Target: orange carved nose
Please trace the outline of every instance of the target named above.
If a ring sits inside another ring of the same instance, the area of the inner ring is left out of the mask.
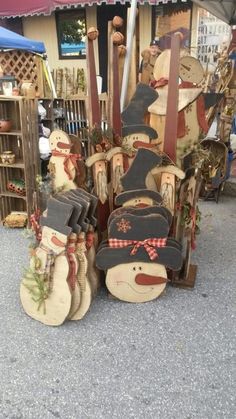
[[[56,237],[54,236],[52,236],[51,240],[53,244],[59,247],[65,247],[65,244]]]
[[[138,141],[134,141],[133,146],[133,147],[137,149],[140,148],[144,148],[151,149],[155,147],[155,144],[148,143],[142,142],[144,141],[136,140]]]
[[[169,280],[166,278],[157,276],[153,276],[145,274],[137,274],[135,278],[135,282],[139,285],[153,285],[166,283]]]

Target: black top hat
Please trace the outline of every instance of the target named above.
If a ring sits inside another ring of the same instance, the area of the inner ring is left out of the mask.
[[[153,128],[148,125],[144,124],[144,117],[146,112],[148,108],[158,97],[158,93],[154,89],[143,83],[137,83],[136,90],[129,104],[124,110],[121,115],[122,121],[124,125],[122,129],[122,136],[126,136],[135,133],[144,133],[148,135],[152,139],[157,138],[157,132]]]
[[[76,193],[81,196],[89,200],[90,204],[87,217],[88,217],[90,224],[94,226],[95,227],[97,223],[97,218],[95,217],[95,213],[98,201],[98,198],[94,195],[80,188],[78,188],[77,190],[76,188]]]
[[[57,194],[53,196],[57,200],[73,206],[73,210],[69,220],[68,223],[69,227],[71,227],[73,232],[77,234],[79,234],[81,231],[81,226],[79,225],[79,221],[82,209],[82,205],[77,202],[71,200],[71,198],[63,194]]]
[[[164,265],[174,270],[180,270],[182,263],[181,246],[174,238],[167,238],[169,229],[168,221],[160,215],[152,215],[141,218],[132,214],[128,214],[116,217],[111,223],[109,229],[109,239],[115,239],[114,246],[112,245],[110,241],[103,243],[100,247],[96,257],[96,263],[98,268],[105,270],[109,269],[117,265],[128,263],[136,262],[155,263]],[[149,239],[166,239],[166,243],[162,246],[161,243],[155,245],[150,242],[146,242],[157,254],[156,258],[152,260],[142,241]],[[132,252],[138,241],[140,245],[136,250],[136,254]],[[116,240],[121,241],[119,245],[121,247],[116,247]],[[126,242],[130,240],[134,242],[131,244]]]
[[[155,129],[154,129],[150,126],[142,124],[135,124],[133,125],[127,125],[122,127],[122,136],[125,137],[132,134],[137,133],[147,134],[148,135],[150,139],[155,139],[159,136],[158,135]]]
[[[47,215],[45,216],[41,216],[40,218],[40,222],[41,226],[46,226],[51,228],[67,236],[72,232],[72,228],[68,226],[68,223],[72,213],[73,209],[73,205],[68,204],[61,202],[54,198],[49,198],[48,202],[47,203]]]
[[[109,217],[108,222],[108,226],[109,226],[113,219],[118,216],[120,215],[124,216],[127,214],[132,214],[140,217],[150,215],[154,215],[158,214],[164,217],[167,221],[169,225],[170,226],[171,226],[172,220],[172,215],[169,209],[165,207],[161,206],[153,205],[154,206],[149,206],[142,208],[130,206],[131,207],[120,207],[112,211],[112,212]]]
[[[68,197],[73,202],[75,202],[81,205],[83,207],[82,208],[79,220],[78,222],[81,227],[83,232],[88,232],[90,223],[87,217],[88,212],[90,204],[90,202],[86,199],[80,195],[77,194],[76,190],[71,190],[66,192],[65,193],[66,197]]]
[[[128,200],[142,196],[150,197],[152,199],[157,203],[162,203],[162,196],[158,192],[147,189],[146,182],[146,178],[148,174],[155,166],[160,165],[161,161],[162,161],[161,157],[152,151],[147,149],[141,148],[138,150],[134,160],[132,164],[124,176],[121,177],[121,183],[125,191],[116,196],[116,200],[115,201],[117,205],[121,205]]]

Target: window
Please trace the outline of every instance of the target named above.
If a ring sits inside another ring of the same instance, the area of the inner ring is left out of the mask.
[[[59,58],[62,59],[80,58],[84,59],[86,56],[86,47],[85,43],[86,27],[86,13],[84,8],[80,8],[82,9],[78,9],[67,11],[61,11],[56,13],[56,18],[57,34],[58,42]]]

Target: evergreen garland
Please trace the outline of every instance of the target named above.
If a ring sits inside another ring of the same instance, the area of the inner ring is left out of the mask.
[[[41,274],[37,272],[41,265],[41,261],[37,256],[33,256],[31,260],[32,262],[32,266],[24,271],[25,272],[22,284],[25,286],[31,295],[34,302],[38,304],[37,310],[39,311],[43,305],[43,313],[46,314],[46,306],[45,302],[51,293],[51,289],[50,282],[47,275],[45,273]]]

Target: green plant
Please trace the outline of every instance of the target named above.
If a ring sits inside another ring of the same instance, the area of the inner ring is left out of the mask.
[[[41,260],[36,256],[31,257],[31,267],[25,270],[23,280],[23,284],[27,289],[31,295],[34,302],[38,304],[37,310],[39,311],[43,305],[43,311],[46,315],[46,306],[45,301],[49,296],[51,292],[51,285],[48,277],[45,273],[43,274],[39,273],[38,270],[41,265]]]

